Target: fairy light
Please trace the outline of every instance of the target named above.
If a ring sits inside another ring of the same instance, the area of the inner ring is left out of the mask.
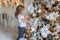
[[[60,0],[56,0],[56,1],[60,1]]]
[[[13,6],[23,5],[24,3],[22,2],[22,0],[0,0],[0,6],[2,6],[2,4],[4,4],[4,6],[9,6],[10,7],[11,6],[12,7]],[[23,1],[24,1],[24,0]]]
[[[2,5],[2,1],[0,0],[0,9]]]
[[[59,1],[60,1],[60,0],[56,0]]]
[[[5,6],[9,6],[7,4],[7,0],[2,1],[4,2]]]

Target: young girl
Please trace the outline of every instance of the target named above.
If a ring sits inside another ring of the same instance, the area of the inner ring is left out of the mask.
[[[17,39],[18,40],[21,38],[23,38],[24,33],[26,25],[26,21],[27,21],[24,15],[25,15],[25,10],[24,6],[18,5],[20,6],[17,6],[15,14],[15,16],[18,20],[18,29],[19,35]]]

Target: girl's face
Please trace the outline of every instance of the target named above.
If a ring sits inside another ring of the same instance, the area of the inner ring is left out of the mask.
[[[24,8],[23,7],[22,13],[26,13],[26,9]]]
[[[25,9],[23,7],[22,12],[23,13],[25,13]]]

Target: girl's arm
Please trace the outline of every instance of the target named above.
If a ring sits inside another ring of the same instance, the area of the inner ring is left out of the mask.
[[[25,23],[29,21],[25,18],[20,19],[23,20],[21,21]]]

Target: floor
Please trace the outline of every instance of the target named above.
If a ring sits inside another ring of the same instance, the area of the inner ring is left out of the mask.
[[[0,25],[0,40],[16,40],[17,36],[17,27],[12,27],[4,26]]]

